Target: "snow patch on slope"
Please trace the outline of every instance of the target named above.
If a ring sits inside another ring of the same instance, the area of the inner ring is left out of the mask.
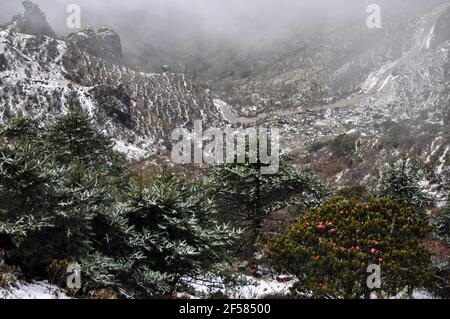
[[[431,48],[431,44],[434,39],[434,35],[435,25],[434,25],[429,34],[426,40],[425,50],[426,48],[427,50]]]
[[[115,144],[114,149],[118,152],[124,154],[127,158],[129,160],[141,160],[151,155],[151,152],[148,151],[149,147],[149,145],[143,146],[144,147],[139,147],[133,144],[130,144],[120,140],[115,140]],[[153,143],[148,143],[151,144]]]
[[[361,88],[364,93],[368,93],[372,90],[376,88],[376,87],[380,82],[387,71],[391,69],[395,66],[396,62],[389,62],[370,74],[369,75],[364,83],[363,83]]]
[[[5,288],[0,288],[0,299],[60,299],[70,299],[70,297],[58,287],[51,285],[47,282],[36,282],[28,283],[22,282],[18,283],[13,286]]]

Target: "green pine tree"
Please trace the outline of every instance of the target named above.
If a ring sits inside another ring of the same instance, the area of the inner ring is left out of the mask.
[[[49,159],[40,155],[44,153],[41,148],[19,141],[7,142],[3,141],[0,147],[0,198],[0,233],[4,239],[8,239],[14,245],[11,254],[11,258],[19,263],[27,269],[33,269],[41,265],[39,255],[43,252],[38,242],[32,243],[33,238],[36,234],[49,231],[53,226],[51,214],[56,208],[58,203],[55,189],[58,183],[59,169],[52,166]]]
[[[280,160],[280,166],[277,174],[262,174],[260,169],[266,165],[259,160],[255,163],[248,162],[241,164],[231,164],[210,166],[206,175],[206,187],[214,197],[222,217],[247,230],[247,235],[242,246],[246,250],[241,252],[252,260],[254,255],[258,250],[258,239],[264,224],[269,215],[282,209],[291,208],[301,209],[320,205],[330,194],[330,187],[309,171],[296,170],[291,167],[288,159],[284,155]]]
[[[432,220],[434,225],[435,225],[435,237],[439,240],[445,243],[450,246],[450,196],[447,198],[449,199],[446,207],[439,213],[433,216]]]
[[[5,139],[25,139],[28,141],[32,141],[37,142],[41,136],[42,130],[39,126],[37,121],[29,118],[18,118],[14,119],[0,131],[0,136]]]
[[[116,158],[111,148],[112,142],[98,132],[82,114],[70,114],[63,117],[47,130],[38,126],[34,120],[20,119],[13,121],[2,130],[0,136],[0,197],[6,200],[0,201],[0,238],[10,244],[0,243],[0,247],[8,247],[10,260],[19,265],[25,272],[42,275],[48,265],[54,260],[70,259],[75,260],[85,259],[96,250],[96,224],[100,218],[114,207],[114,195],[120,192],[110,180],[111,172],[108,168],[109,163],[113,163]],[[67,135],[71,137],[64,146],[64,139]],[[82,157],[67,150],[79,151]],[[74,128],[74,123],[80,123],[80,129]],[[70,141],[77,147],[71,148]],[[60,139],[55,138],[60,132]],[[96,147],[95,152],[92,145]]]
[[[377,185],[370,191],[374,198],[387,198],[423,209],[431,205],[431,200],[419,183],[423,180],[423,172],[417,167],[404,161],[391,165],[386,165],[381,173]]]
[[[102,171],[106,174],[116,174],[121,173],[124,166],[124,157],[113,150],[114,142],[108,137],[97,130],[89,116],[83,110],[74,110],[59,119],[49,130],[46,136],[46,141],[48,145],[48,151],[61,165],[68,165],[75,161],[82,163],[87,168],[94,168],[98,172]]]
[[[192,278],[210,272],[217,272],[217,265],[227,259],[227,251],[239,236],[239,232],[232,229],[225,225],[216,222],[214,205],[212,201],[207,199],[197,184],[176,175],[168,173],[157,174],[148,186],[140,182],[133,183],[128,193],[128,199],[121,211],[121,218],[125,218],[129,227],[126,245],[131,248],[126,257],[131,263],[132,275],[134,286],[139,287],[144,295],[155,293],[172,293],[184,286],[183,280],[186,276]],[[120,218],[116,218],[117,225],[123,224]]]

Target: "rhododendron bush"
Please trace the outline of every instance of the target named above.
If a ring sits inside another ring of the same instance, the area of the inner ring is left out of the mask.
[[[431,256],[425,248],[423,241],[432,230],[427,217],[419,213],[413,208],[387,199],[377,200],[364,204],[342,198],[334,198],[320,208],[304,213],[288,230],[286,235],[275,238],[270,242],[268,247],[275,264],[296,276],[299,280],[292,289],[293,295],[317,298],[356,298],[369,297],[372,291],[366,283],[370,273],[367,272],[369,265],[379,265],[381,270],[381,288],[377,290],[379,296],[395,295],[407,288],[409,292],[416,288],[423,287],[432,275],[431,266]]]

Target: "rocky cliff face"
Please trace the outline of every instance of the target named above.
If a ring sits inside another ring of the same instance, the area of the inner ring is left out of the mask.
[[[65,40],[71,45],[91,55],[119,64],[123,64],[123,58],[121,40],[119,36],[116,32],[105,27],[95,31],[94,28],[90,27],[71,34]]]
[[[46,17],[43,11],[35,4],[29,1],[24,1],[23,4],[25,10],[23,14],[19,14],[13,17],[10,28],[17,32],[28,34],[37,35],[45,35],[53,38],[57,38],[55,33],[47,22]]]

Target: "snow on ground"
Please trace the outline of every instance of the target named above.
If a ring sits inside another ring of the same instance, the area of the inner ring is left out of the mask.
[[[262,299],[266,297],[283,296],[288,296],[291,287],[295,281],[280,282],[275,279],[267,278],[258,279],[243,275],[242,279],[248,283],[233,288],[225,287],[212,289],[206,284],[200,280],[192,283],[191,286],[196,292],[196,297],[189,295],[179,295],[179,297],[187,297],[192,298],[205,297],[219,292],[233,299]],[[36,299],[40,300],[49,299],[71,299],[68,295],[59,288],[45,281],[39,282],[26,283],[24,282],[17,283],[8,288],[0,287],[0,299]],[[434,299],[433,295],[426,291],[418,290],[413,292],[412,299]],[[406,291],[389,299],[400,299],[409,298],[406,294]],[[377,295],[373,293],[372,298],[377,299]]]
[[[17,283],[10,287],[4,288],[0,286],[0,299],[71,299],[61,289],[48,283],[44,281],[45,282],[37,282],[27,283],[23,282]]]
[[[140,138],[136,139],[134,143],[127,143],[122,140],[118,139],[113,139],[114,143],[114,150],[120,153],[124,154],[129,161],[140,161],[158,153],[166,151],[166,150],[162,145],[163,141],[156,141],[152,138]],[[107,134],[105,130],[103,134]]]
[[[125,143],[125,142],[119,140],[115,140],[116,143],[114,149],[118,152],[126,155],[127,159],[132,160],[130,159],[136,160],[140,160],[144,158],[148,155],[146,150],[140,148],[134,145]]]
[[[386,73],[394,67],[396,63],[394,62],[389,62],[370,74],[369,75],[366,80],[362,85],[362,90],[364,93],[368,93],[379,85]]]
[[[439,161],[440,165],[438,166],[437,171],[436,169],[437,174],[441,174],[443,171],[445,166],[446,160],[447,155],[450,150],[450,146],[447,146],[444,151],[442,155],[439,159]]]
[[[281,282],[272,278],[256,278],[244,275],[239,278],[246,283],[228,288],[225,284],[220,284],[221,280],[218,278],[209,281],[220,283],[215,285],[215,288],[211,288],[208,284],[201,280],[193,281],[190,285],[195,292],[195,297],[190,295],[186,297],[194,298],[201,297],[220,293],[234,299],[261,299],[272,296],[288,296],[290,288],[291,288],[295,281]]]
[[[426,43],[425,47],[426,49],[430,49],[431,48],[431,44],[434,39],[434,37],[435,25],[434,25],[431,30],[426,40]]]
[[[418,300],[425,299],[437,299],[432,294],[424,290],[417,290],[413,291],[411,298],[407,296],[406,289],[405,290],[405,291],[401,293],[394,297],[389,298],[392,299],[420,299]]]
[[[238,288],[235,292],[231,294],[230,298],[243,299],[259,299],[276,295],[279,296],[288,296],[290,292],[290,289],[294,283],[294,281],[287,282],[283,283],[273,279],[252,279],[249,284]]]
[[[275,297],[288,297],[290,293],[290,289],[295,282],[295,280],[284,282],[279,282],[278,280],[270,278],[263,278],[259,279],[248,276],[241,276],[242,280],[247,283],[233,287],[228,287],[224,286],[220,289],[221,284],[215,285],[216,288],[210,288],[207,284],[200,280],[192,282],[191,286],[195,291],[197,296],[187,295],[180,295],[180,297],[199,298],[220,293],[232,299],[261,299]],[[395,296],[389,297],[389,299],[433,299],[437,298],[430,293],[424,290],[416,290],[412,293],[412,297],[407,295],[407,288],[404,291]],[[373,299],[378,299],[378,295],[374,293],[371,297]],[[221,282],[221,280],[217,278],[211,282]],[[283,277],[288,278],[287,276],[279,276],[279,279]]]

